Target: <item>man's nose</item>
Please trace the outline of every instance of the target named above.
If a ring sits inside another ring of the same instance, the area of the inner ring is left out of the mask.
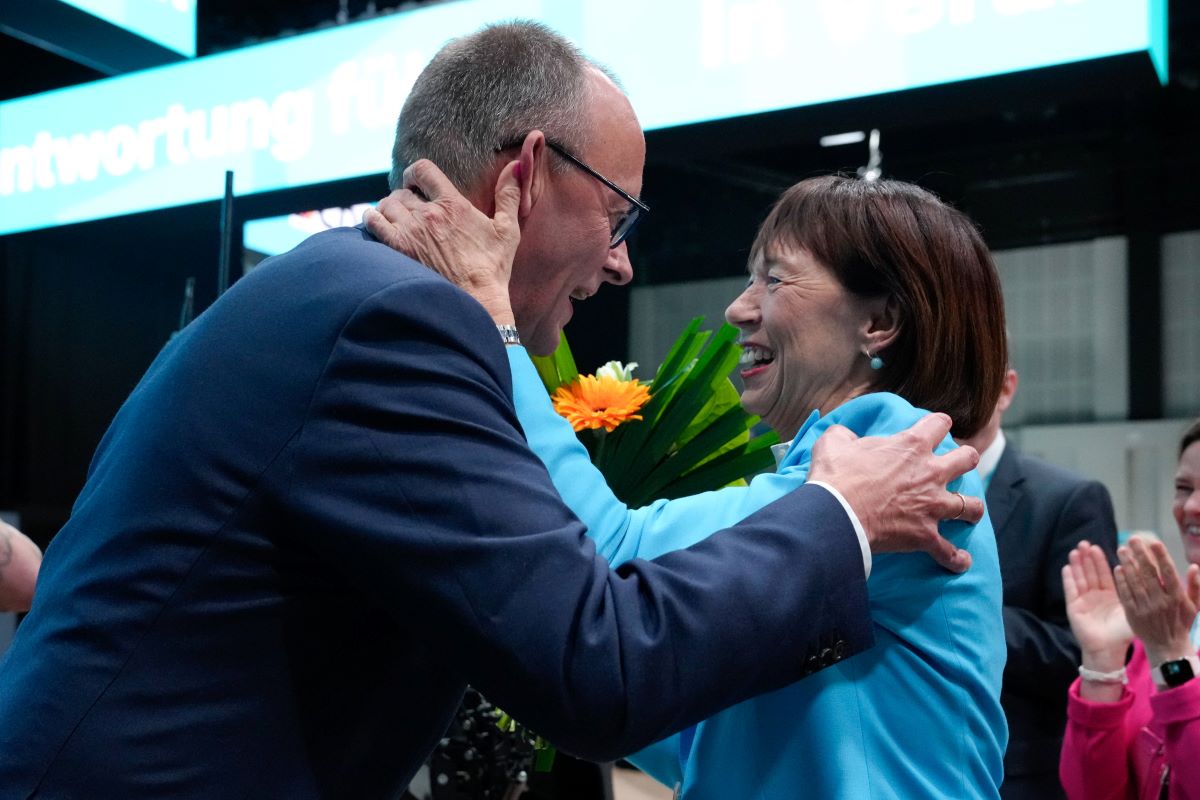
[[[605,281],[617,285],[624,285],[630,282],[633,276],[633,268],[629,258],[627,244],[622,242],[615,248],[611,248],[605,266]]]

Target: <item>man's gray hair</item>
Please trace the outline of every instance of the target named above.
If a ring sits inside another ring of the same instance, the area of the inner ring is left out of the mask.
[[[422,157],[434,161],[460,190],[469,190],[496,158],[497,148],[512,144],[536,128],[575,153],[581,151],[586,140],[585,120],[588,92],[585,69],[594,65],[571,43],[541,23],[521,20],[487,26],[476,33],[451,41],[439,51],[417,79],[399,117],[389,180],[391,189],[401,188],[404,168]]]

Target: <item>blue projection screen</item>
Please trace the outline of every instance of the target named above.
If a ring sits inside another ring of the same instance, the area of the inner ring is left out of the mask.
[[[652,3],[643,0],[460,0],[75,87],[0,103],[0,235],[219,198],[225,169],[235,170],[235,192],[241,195],[387,172],[396,116],[416,76],[443,43],[490,21],[523,17],[544,21],[619,74],[646,130],[831,101],[1127,53],[1147,52],[1156,64],[1164,64],[1165,0],[708,0]]]
[[[61,0],[61,1],[187,57],[194,57],[196,53],[196,0]]]

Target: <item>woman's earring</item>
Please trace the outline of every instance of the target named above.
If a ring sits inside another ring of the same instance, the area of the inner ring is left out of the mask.
[[[878,370],[882,369],[885,363],[879,356],[873,356],[868,349],[864,348],[863,353],[869,360],[869,364],[872,370]]]

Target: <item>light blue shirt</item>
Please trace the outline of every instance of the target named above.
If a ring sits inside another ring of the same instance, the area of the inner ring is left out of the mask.
[[[631,757],[632,761],[666,785],[681,783],[685,800],[794,800],[798,798],[946,798],[997,798],[1008,731],[999,700],[1005,657],[1001,583],[994,533],[986,516],[978,525],[942,522],[941,533],[972,554],[973,567],[963,575],[951,575],[923,554],[876,554],[868,586],[877,642],[872,649],[778,691],[742,703],[700,723],[682,761],[678,733]],[[822,417],[815,411],[797,435],[776,473],[758,476],[749,484],[630,510],[612,494],[567,422],[556,414],[523,348],[509,349],[518,415],[533,450],[541,457],[564,500],[586,524],[599,552],[614,565],[635,558],[651,558],[688,546],[736,522],[806,481],[814,442],[832,424],[844,425],[860,435],[886,435],[906,429],[926,414],[895,395],[879,393],[858,397]],[[974,471],[950,485],[952,490],[983,497],[983,488]],[[948,436],[937,452],[955,447]],[[749,669],[755,654],[745,654]]]

